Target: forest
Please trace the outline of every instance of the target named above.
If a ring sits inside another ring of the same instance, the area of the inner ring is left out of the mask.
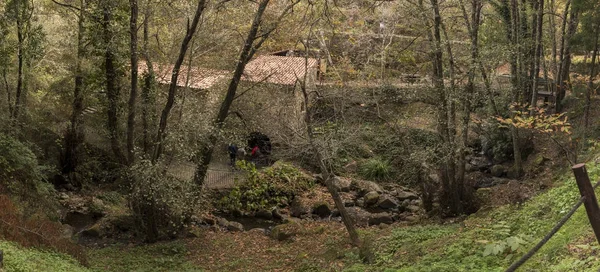
[[[588,177],[594,185],[600,178],[600,78],[599,73],[600,3],[596,0],[250,0],[0,0],[0,271],[516,271],[589,271],[600,270],[600,210]]]

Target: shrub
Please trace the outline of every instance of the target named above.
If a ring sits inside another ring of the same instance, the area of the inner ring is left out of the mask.
[[[228,195],[221,199],[219,203],[222,208],[230,210],[236,210],[248,212],[255,212],[261,210],[268,210],[280,204],[290,203],[296,195],[311,188],[314,184],[313,180],[291,165],[282,163],[278,163],[271,167],[259,172],[253,164],[243,161],[239,161],[238,166],[247,172],[246,181],[237,185]]]
[[[131,179],[131,191],[129,195],[129,205],[140,231],[143,233],[148,241],[152,242],[169,237],[174,237],[182,230],[189,221],[194,211],[198,205],[200,188],[192,181],[185,181],[176,179],[166,175],[164,169],[158,165],[154,165],[148,161],[141,161],[130,168]]]
[[[374,180],[382,180],[386,179],[390,176],[391,168],[389,162],[380,158],[372,158],[365,161],[360,167],[359,172],[364,178]]]
[[[63,228],[60,223],[51,221],[40,215],[27,218],[21,213],[13,201],[7,195],[0,195],[0,238],[15,242],[25,247],[48,249],[53,250],[71,255],[81,263],[87,265],[87,260],[83,248],[71,242],[70,237],[63,236]]]
[[[33,152],[26,145],[11,137],[0,133],[0,184],[4,185],[8,190],[14,193],[29,194],[32,192],[44,193],[48,190],[48,186],[42,183],[43,176],[42,172],[44,168],[38,165],[37,159]]]

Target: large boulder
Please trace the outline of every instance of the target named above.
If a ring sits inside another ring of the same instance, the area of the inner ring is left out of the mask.
[[[418,195],[412,192],[408,191],[399,191],[397,194],[397,196],[398,200],[403,201],[407,199],[410,200],[417,199],[419,198]]]
[[[353,180],[351,184],[351,188],[356,191],[360,194],[363,195],[369,192],[374,191],[379,193],[383,192],[382,188],[376,183],[371,181],[361,180]]]
[[[241,223],[233,221],[229,221],[227,225],[226,226],[227,230],[231,231],[242,232],[244,231],[244,227]]]
[[[491,167],[490,172],[492,176],[497,177],[501,177],[505,175],[507,171],[506,167],[502,165],[495,165]]]
[[[218,218],[217,221],[218,225],[230,231],[244,231],[244,227],[241,223],[233,221],[229,221],[226,219],[222,218]]]
[[[302,226],[298,223],[294,221],[284,224],[278,225],[273,228],[270,234],[271,238],[276,240],[281,241],[287,240],[301,233],[302,231]]]
[[[346,209],[348,214],[353,220],[357,226],[367,226],[371,214],[362,208],[358,207],[349,207]]]
[[[351,188],[352,181],[350,179],[336,176],[336,177],[333,178],[332,182],[334,187],[340,192],[349,192]]]
[[[269,220],[273,219],[273,213],[266,210],[261,210],[257,212],[256,212],[254,216],[257,218],[266,219],[264,220]]]
[[[329,216],[332,213],[331,208],[330,208],[328,203],[324,202],[319,202],[314,204],[312,212],[313,214],[317,215],[322,218]]]
[[[379,201],[377,204],[380,208],[385,209],[393,209],[398,207],[399,206],[398,202],[393,199],[389,196],[384,196],[386,195],[379,197]]]
[[[391,224],[394,221],[390,215],[390,214],[383,212],[384,213],[379,213],[371,214],[368,220],[368,224],[371,225],[378,225],[383,223],[387,224]]]
[[[372,192],[368,192],[364,197],[364,205],[367,206],[375,205],[379,200],[380,195],[379,194],[379,193],[375,191],[370,191]]]

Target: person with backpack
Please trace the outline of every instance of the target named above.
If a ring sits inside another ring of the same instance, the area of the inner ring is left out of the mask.
[[[232,167],[236,167],[236,162],[237,158],[238,148],[236,144],[232,143],[230,143],[228,147],[228,150],[230,159],[230,163]]]

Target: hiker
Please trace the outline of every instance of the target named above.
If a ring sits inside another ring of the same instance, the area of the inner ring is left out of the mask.
[[[237,145],[230,143],[228,147],[229,156],[230,158],[230,163],[232,167],[234,167],[236,166],[236,162],[238,149]]]
[[[252,148],[251,153],[251,158],[254,164],[257,164],[259,156],[260,156],[260,149],[257,144]]]

